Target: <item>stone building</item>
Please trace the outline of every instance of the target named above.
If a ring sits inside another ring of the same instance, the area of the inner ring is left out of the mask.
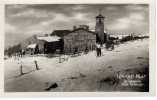
[[[64,37],[64,51],[65,53],[72,52],[82,52],[87,50],[91,50],[95,49],[96,39],[96,35],[95,33],[88,30],[89,27],[86,27],[82,26],[84,27],[80,27],[76,29],[75,29],[67,35],[65,36]]]

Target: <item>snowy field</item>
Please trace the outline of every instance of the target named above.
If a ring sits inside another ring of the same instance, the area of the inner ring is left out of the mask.
[[[6,92],[38,92],[43,91],[48,92],[46,91],[57,92],[81,92],[112,91],[148,91],[148,83],[149,85],[148,78],[149,57],[148,39],[140,40],[127,42],[114,47],[116,48],[112,51],[108,51],[103,48],[103,56],[99,57],[96,56],[96,52],[92,51],[87,54],[83,54],[79,56],[75,57],[70,57],[66,56],[67,60],[59,64],[59,57],[43,57],[45,56],[24,57],[18,61],[13,58],[8,58],[10,59],[5,60],[5,75],[4,79],[5,89]],[[125,86],[124,78],[119,78],[118,75],[137,75],[135,74],[141,75],[145,75],[144,78],[139,78],[142,85],[138,86],[134,85],[129,85]],[[21,61],[23,67],[24,75],[20,75],[20,65]],[[34,60],[37,60],[40,70],[36,70],[35,67]]]

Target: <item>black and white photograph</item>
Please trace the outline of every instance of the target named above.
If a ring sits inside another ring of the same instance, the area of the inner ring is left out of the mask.
[[[149,8],[150,8],[149,4],[135,4],[130,3],[126,4],[102,3],[96,4],[5,4],[5,14],[4,53],[4,92],[77,92],[149,92],[150,79],[149,74],[150,66],[149,59],[149,48],[150,32],[149,15],[150,17]]]

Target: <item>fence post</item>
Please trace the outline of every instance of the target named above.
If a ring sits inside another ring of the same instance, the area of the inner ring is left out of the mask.
[[[61,53],[59,56],[59,63],[61,63]]]
[[[21,63],[20,70],[20,75],[23,75],[24,74],[23,71],[22,65]]]
[[[34,61],[36,68],[36,70],[39,70],[39,67],[36,60]]]

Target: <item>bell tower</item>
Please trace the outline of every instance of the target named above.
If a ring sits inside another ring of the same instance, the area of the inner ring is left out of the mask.
[[[99,15],[97,16],[96,17],[96,22],[95,31],[97,35],[97,42],[101,44],[103,44],[105,42],[104,37],[105,37],[104,32],[104,16],[101,15],[101,11],[99,11]]]

